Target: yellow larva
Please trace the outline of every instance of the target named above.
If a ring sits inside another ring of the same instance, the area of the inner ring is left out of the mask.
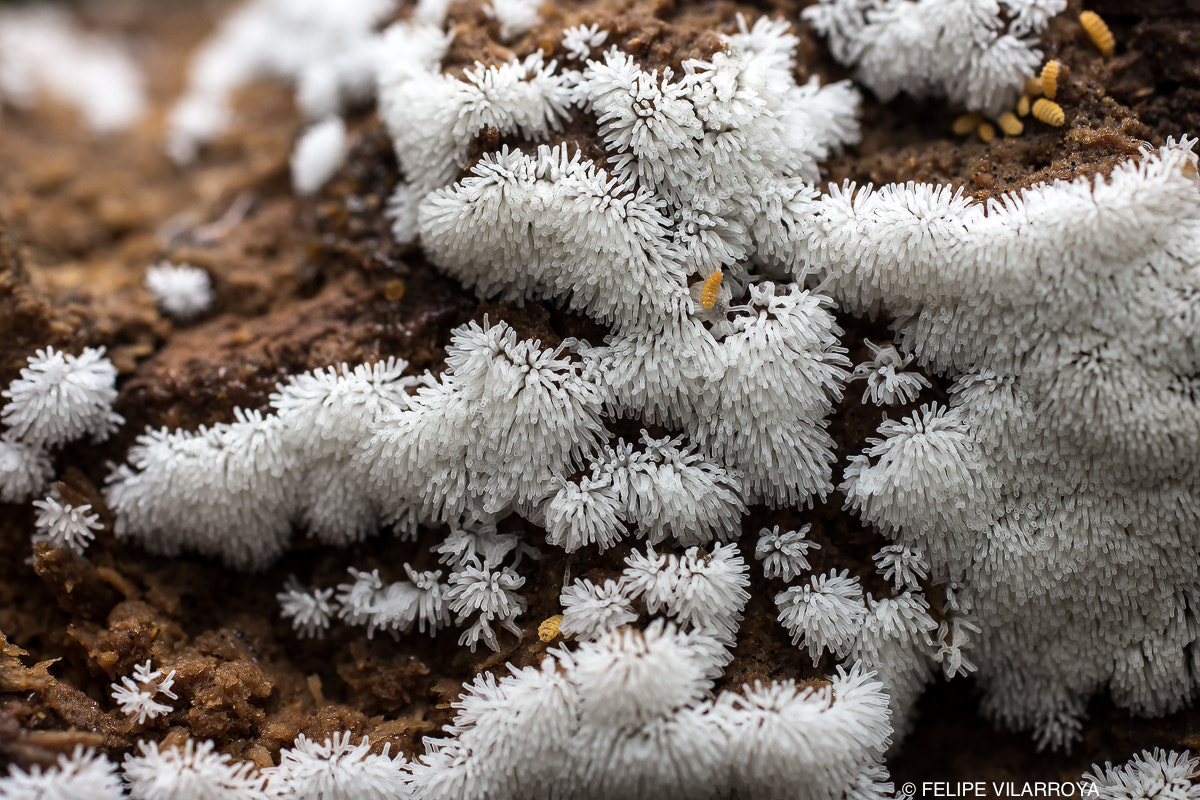
[[[1091,11],[1083,11],[1079,17],[1079,21],[1090,38],[1103,56],[1111,56],[1115,48],[1115,40],[1111,31],[1099,15]]]
[[[1032,106],[1032,112],[1033,116],[1042,122],[1055,127],[1062,126],[1065,120],[1065,116],[1062,108],[1057,103],[1040,97]]]
[[[1031,99],[1029,95],[1025,94],[1019,99],[1017,106],[1017,114],[1021,117],[1029,116],[1031,105]]]
[[[1041,81],[1039,77],[1030,77],[1026,79],[1025,88],[1025,93],[1030,96],[1037,96],[1042,93],[1043,89]]]
[[[708,276],[703,283],[700,295],[700,306],[706,310],[711,310],[716,303],[719,291],[723,278],[723,271],[717,270]]]
[[[981,122],[977,128],[976,133],[983,142],[989,143],[995,139],[995,129],[993,125],[987,122]]]
[[[1003,132],[1008,136],[1015,136],[1019,135],[1023,132],[1024,126],[1013,112],[1006,112],[997,119],[997,123]]]
[[[538,632],[539,639],[543,642],[549,642],[556,638],[560,632],[560,627],[563,617],[561,614],[552,616],[544,621],[539,625]]]
[[[1042,90],[1045,97],[1051,100],[1055,99],[1057,88],[1057,79],[1059,72],[1059,62],[1052,60],[1045,64],[1040,75],[1040,82],[1042,86]]]
[[[977,112],[972,112],[959,117],[952,123],[952,130],[954,134],[962,136],[968,135],[976,130],[978,126],[983,120],[982,115]]]

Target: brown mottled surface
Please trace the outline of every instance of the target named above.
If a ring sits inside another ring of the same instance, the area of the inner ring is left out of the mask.
[[[386,135],[369,110],[351,118],[352,151],[346,166],[314,200],[296,201],[289,191],[286,156],[301,123],[286,87],[260,83],[241,93],[236,127],[185,171],[162,155],[163,114],[181,86],[187,54],[232,3],[165,4],[142,0],[96,0],[85,7],[92,23],[130,35],[147,70],[154,111],[129,134],[96,139],[79,130],[70,111],[52,104],[0,117],[0,384],[8,384],[35,347],[105,345],[121,373],[118,409],[130,422],[105,446],[70,445],[55,457],[63,496],[96,506],[106,526],[84,558],[29,543],[33,514],[28,506],[0,506],[0,762],[47,763],[79,742],[125,753],[136,739],[210,738],[233,756],[267,766],[300,732],[318,739],[345,729],[410,753],[450,718],[459,687],[478,670],[535,664],[549,645],[538,640],[537,624],[559,612],[558,595],[565,573],[602,580],[621,568],[619,553],[550,553],[521,565],[530,606],[521,639],[503,634],[501,653],[472,653],[455,645],[455,636],[366,639],[361,630],[336,625],[325,640],[300,641],[278,617],[275,595],[289,574],[321,586],[336,585],[352,565],[397,580],[402,562],[433,567],[429,549],[445,532],[427,530],[415,544],[382,537],[341,550],[319,545],[299,534],[283,561],[258,576],[237,575],[201,558],[158,559],[116,541],[97,488],[144,425],[192,428],[230,419],[235,405],[262,408],[281,376],[327,364],[403,356],[415,370],[440,369],[450,329],[470,319],[506,319],[524,334],[555,343],[572,334],[596,339],[604,331],[554,307],[482,303],[425,264],[418,249],[393,243],[382,211],[398,176]],[[1102,59],[1081,35],[1073,13],[1052,24],[1046,51],[1065,65],[1058,98],[1068,118],[1059,130],[1026,119],[1025,135],[988,144],[948,133],[957,111],[935,102],[866,100],[863,143],[825,165],[829,181],[949,181],[981,199],[1044,180],[1105,172],[1149,142],[1200,129],[1200,15],[1184,0],[1143,3],[1136,17],[1114,0],[1093,6],[1107,16],[1120,45],[1112,59]],[[1072,754],[1036,754],[1027,735],[998,732],[976,715],[971,681],[935,685],[921,702],[921,720],[890,764],[896,780],[1017,780],[1073,777],[1096,760],[1123,760],[1140,747],[1200,745],[1200,715],[1190,710],[1160,720],[1133,720],[1103,699],[1094,701],[1083,741]],[[714,31],[734,31],[736,14],[777,13],[794,19],[800,4],[784,0],[742,6],[725,0],[565,0],[544,5],[544,24],[504,47],[480,0],[452,5],[456,38],[446,65],[458,69],[542,50],[559,57],[562,26],[599,22],[647,68],[672,67],[721,48]],[[844,510],[837,492],[811,509],[751,512],[744,524],[740,547],[748,555],[762,526],[813,524],[814,569],[848,568],[877,592],[886,592],[869,559],[883,541]],[[773,597],[783,586],[751,569],[753,596],[724,685],[774,678],[810,679],[819,674],[776,623]],[[146,266],[162,258],[192,262],[212,274],[218,302],[202,319],[182,327],[160,316],[141,283]],[[146,659],[177,674],[175,712],[137,727],[116,710],[108,685]],[[874,431],[884,412],[858,402],[863,386],[855,383],[831,420],[840,469]],[[802,25],[797,76],[847,77]],[[852,360],[864,360],[863,338],[887,340],[887,322],[841,318]],[[595,125],[579,114],[561,138],[594,151]],[[934,386],[913,405],[944,399],[944,387]],[[476,154],[499,143],[483,136]]]

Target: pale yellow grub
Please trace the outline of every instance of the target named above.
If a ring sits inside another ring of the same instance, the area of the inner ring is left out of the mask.
[[[1090,38],[1103,56],[1111,56],[1115,49],[1115,39],[1110,29],[1099,15],[1091,11],[1083,11],[1079,17],[1079,21]]]
[[[700,295],[700,304],[703,309],[708,310],[712,309],[716,303],[718,296],[719,289],[723,279],[723,273],[720,269],[709,275],[705,280]]]
[[[1019,99],[1017,106],[1017,114],[1021,117],[1029,116],[1031,105],[1031,99],[1029,95],[1025,94]]]
[[[1057,103],[1040,97],[1032,106],[1032,113],[1034,117],[1042,122],[1055,127],[1062,126],[1065,121],[1065,115],[1063,109]]]
[[[1013,112],[1006,112],[997,119],[997,123],[1002,131],[1008,136],[1016,136],[1023,133],[1024,127],[1022,123]]]
[[[952,130],[954,134],[962,136],[968,135],[974,132],[983,120],[982,115],[977,112],[970,112],[959,117],[952,123]]]
[[[538,631],[538,636],[541,641],[545,643],[550,642],[559,635],[559,628],[564,617],[560,614],[551,617],[542,622],[539,626]]]
[[[1051,100],[1055,99],[1057,90],[1057,79],[1059,74],[1060,64],[1055,60],[1050,60],[1043,68],[1041,72],[1040,79],[1044,96]]]
[[[1030,96],[1038,96],[1042,94],[1043,89],[1040,77],[1030,77],[1026,79],[1025,88],[1025,93]]]
[[[983,122],[979,124],[976,132],[980,139],[985,143],[989,143],[995,139],[996,134],[994,126],[991,123]]]

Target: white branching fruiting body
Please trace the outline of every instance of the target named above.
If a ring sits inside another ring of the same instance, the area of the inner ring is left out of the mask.
[[[296,504],[297,454],[283,446],[279,418],[236,409],[236,422],[200,428],[197,433],[150,431],[140,436],[129,454],[130,465],[119,465],[105,488],[106,501],[117,516],[114,531],[118,537],[136,536],[149,551],[175,557],[185,548],[220,559],[237,569],[262,569],[283,552],[291,536],[290,511]]]
[[[1073,739],[1088,696],[1107,685],[1119,705],[1145,714],[1177,708],[1197,692],[1188,654],[1200,637],[1200,571],[1194,554],[1200,543],[1200,399],[1194,389],[1200,328],[1195,299],[1200,286],[1200,192],[1192,143],[1185,140],[1117,167],[1110,177],[1040,186],[981,205],[943,188],[917,185],[835,190],[825,201],[809,250],[835,294],[852,308],[884,308],[897,319],[899,336],[927,369],[961,376],[951,388],[949,408],[925,407],[904,420],[884,422],[867,452],[851,460],[844,486],[850,506],[902,545],[923,552],[934,582],[955,581],[981,631],[978,662],[988,712],[1013,726],[1035,728],[1042,744],[1061,746]]]
[[[542,509],[548,541],[570,552],[594,543],[603,551],[620,539],[631,524],[654,545],[670,538],[685,546],[728,537],[735,533],[746,507],[741,498],[741,484],[721,466],[704,459],[691,448],[682,447],[682,437],[653,439],[643,429],[639,450],[621,440],[606,446],[579,483],[565,482]]]
[[[281,607],[280,615],[286,619],[290,619],[300,638],[321,638],[329,627],[332,617],[336,610],[335,606],[331,601],[334,589],[314,589],[310,591],[303,590],[293,575],[285,585],[284,591],[276,594],[276,598]]]
[[[43,491],[53,474],[53,467],[49,455],[43,448],[27,444],[18,440],[8,432],[0,434],[0,502],[8,503],[23,502],[36,493]]]
[[[351,734],[343,731],[320,744],[300,734],[291,748],[281,751],[280,764],[262,771],[266,779],[266,798],[297,798],[317,800],[412,800],[404,756],[389,757],[387,744],[379,754],[371,753],[369,740],[365,737],[356,745],[351,744]]]
[[[483,327],[472,323],[457,330],[447,351],[447,368],[439,380],[427,375],[415,396],[406,392],[416,381],[401,375],[407,364],[399,360],[317,371],[293,378],[272,397],[275,415],[237,409],[235,422],[189,432],[150,431],[139,438],[126,464],[111,474],[104,495],[117,516],[116,535],[137,537],[151,551],[171,555],[190,548],[242,569],[264,568],[286,548],[295,519],[327,543],[344,544],[376,531],[382,518],[406,534],[418,519],[455,521],[468,514],[480,518],[544,502],[562,477],[573,472],[608,435],[600,421],[602,392],[585,365],[560,350],[543,349],[538,341],[521,341],[507,324]]]
[[[873,556],[878,572],[887,580],[891,580],[896,591],[903,589],[916,590],[920,588],[920,581],[928,577],[928,567],[920,551],[906,546],[893,544],[886,546]]]
[[[0,96],[8,103],[24,107],[33,105],[44,91],[78,108],[88,128],[97,133],[115,132],[128,128],[141,117],[147,107],[143,76],[127,45],[115,39],[85,30],[66,8],[46,3],[4,8],[0,15]]]
[[[265,778],[248,762],[234,763],[229,755],[215,752],[212,741],[188,739],[181,749],[160,746],[154,741],[138,741],[138,753],[126,755],[123,765],[123,775],[128,785],[132,800],[267,800],[263,790]]]
[[[849,363],[837,338],[840,330],[829,310],[829,300],[792,284],[785,288],[765,282],[750,287],[749,304],[729,324],[730,332],[719,342],[699,323],[691,319],[659,331],[611,337],[608,347],[596,349],[610,393],[610,403],[617,411],[642,413],[649,419],[680,425],[708,456],[737,476],[750,501],[777,506],[798,504],[831,491],[832,440],[825,429],[825,419],[840,396]]]
[[[92,507],[88,504],[77,506],[61,502],[61,498],[55,489],[46,499],[33,501],[33,506],[38,509],[35,519],[36,531],[32,539],[34,543],[45,542],[53,546],[68,549],[81,556],[95,536],[95,532],[104,529],[98,515],[90,512]]]
[[[807,534],[811,528],[811,524],[806,524],[797,530],[782,532],[777,524],[772,529],[762,528],[755,552],[755,557],[763,563],[763,575],[768,578],[780,577],[786,582],[809,571],[811,567],[806,554],[810,550],[820,550],[819,543],[807,540]]]
[[[323,186],[342,164],[346,153],[347,135],[344,121],[339,116],[331,116],[314,123],[307,129],[296,143],[290,162],[293,188],[297,195],[311,195]]]
[[[118,774],[116,765],[96,750],[87,750],[78,745],[70,756],[63,754],[58,757],[56,766],[45,770],[35,764],[28,773],[14,765],[10,766],[8,775],[0,779],[0,798],[10,800],[122,800],[125,796],[123,784]]]
[[[490,674],[478,677],[455,705],[458,711],[448,739],[426,739],[427,754],[412,765],[414,795],[424,798],[502,798],[541,797],[715,798],[732,795],[768,798],[795,797],[798,790],[814,798],[838,798],[848,786],[858,787],[862,797],[884,797],[888,789],[879,784],[881,757],[889,742],[887,699],[867,672],[840,672],[825,689],[800,689],[789,683],[744,688],[744,694],[723,693],[710,703],[711,650],[696,644],[695,636],[656,621],[645,631],[620,630],[581,645],[576,653],[553,649],[538,668],[513,669],[511,675],[497,680]]]
[[[419,228],[425,249],[437,264],[484,295],[556,297],[619,329],[637,325],[657,330],[687,308],[687,274],[707,275],[725,265],[746,273],[746,260],[798,268],[794,250],[812,200],[817,161],[858,136],[855,93],[845,84],[796,86],[790,72],[795,41],[784,25],[764,20],[728,38],[729,49],[709,62],[689,61],[678,81],[669,71],[648,73],[614,47],[582,73],[555,73],[556,65],[524,64],[522,80],[491,82],[486,93],[468,104],[482,65],[460,82],[435,71],[445,46],[415,26],[401,25],[391,30],[381,77],[381,102],[408,182],[403,206],[420,203]],[[613,165],[611,172],[562,147],[541,147],[535,155],[505,150],[484,156],[465,181],[440,189],[465,162],[467,144],[484,124],[533,139],[544,138],[572,103],[594,113]],[[430,43],[424,47],[410,47],[417,36]]]
[[[299,499],[299,522],[314,536],[331,545],[360,540],[378,529],[383,509],[367,489],[353,459],[385,413],[409,408],[409,389],[417,385],[417,378],[402,375],[408,364],[401,359],[390,358],[376,363],[315,370],[289,379],[270,398],[279,420],[283,446],[296,453],[304,468],[298,484],[304,488]]]
[[[206,271],[188,264],[176,265],[165,261],[146,269],[145,285],[153,295],[158,305],[168,316],[180,321],[188,321],[206,312],[215,300],[210,276]]]
[[[221,135],[230,123],[233,91],[259,77],[279,77],[295,82],[297,106],[312,120],[337,114],[347,102],[371,98],[380,38],[374,29],[395,7],[395,0],[350,0],[334,3],[317,0],[250,0],[225,19],[215,34],[204,43],[190,66],[187,91],[175,104],[168,119],[168,153],[179,163],[194,161],[199,148]]]
[[[125,420],[111,408],[117,396],[115,367],[104,355],[104,348],[85,348],[78,357],[48,347],[27,358],[28,366],[21,369],[20,374],[0,395],[8,400],[0,411],[0,422],[9,427],[0,434],[0,502],[23,502],[33,495],[43,492],[54,471],[47,450],[88,435],[96,442],[106,440]]]
[[[51,448],[88,435],[96,442],[105,440],[125,420],[111,410],[116,396],[116,369],[104,355],[104,348],[87,348],[77,357],[49,347],[28,358],[28,366],[21,369],[19,378],[0,394],[8,400],[0,413],[0,419],[9,429],[6,434],[32,447]]]
[[[793,286],[779,294],[771,282],[750,287],[749,313],[733,319],[733,332],[724,339],[726,369],[709,397],[711,403],[686,429],[716,460],[743,474],[743,485],[752,500],[775,506],[796,505],[816,495],[824,498],[830,489],[833,442],[825,428],[827,416],[839,398],[849,363],[836,337],[841,332],[828,309],[828,299]]]
[[[639,617],[633,609],[625,587],[622,583],[610,579],[597,586],[587,579],[581,579],[564,588],[560,598],[563,610],[559,631],[565,637],[573,637],[581,639],[597,639],[609,632],[635,621]]]
[[[795,586],[777,595],[775,599],[780,612],[779,620],[791,634],[793,644],[807,646],[811,660],[816,663],[823,652],[827,650],[843,658],[849,651],[863,624],[867,610],[861,586],[857,578],[850,578],[847,570],[841,573],[831,570],[828,575],[811,576],[807,585]]]
[[[869,401],[877,405],[886,405],[910,403],[916,399],[922,389],[931,385],[925,376],[916,372],[901,371],[911,364],[915,357],[911,354],[902,357],[893,345],[882,346],[863,340],[873,357],[871,361],[855,365],[851,380],[862,378],[866,380],[868,386],[861,399],[865,403]]]
[[[123,712],[137,724],[143,724],[148,720],[153,719],[173,711],[173,706],[153,699],[160,694],[173,700],[179,697],[171,690],[174,683],[175,669],[164,675],[159,669],[151,670],[151,661],[147,660],[144,664],[136,665],[132,677],[126,676],[119,682],[111,683],[113,700],[117,702]]]
[[[1129,798],[1154,797],[1175,800],[1200,800],[1200,759],[1188,752],[1166,751],[1155,747],[1153,751],[1145,750],[1122,765],[1114,765],[1107,761],[1103,768],[1094,764],[1092,771],[1083,775],[1079,784],[1086,788],[1086,794],[1099,800],[1125,800]]]
[[[473,323],[456,330],[447,351],[446,368],[439,380],[428,377],[410,401],[411,409],[386,411],[374,428],[374,436],[358,456],[362,471],[369,472],[376,496],[388,499],[387,513],[396,518],[407,507],[419,507],[422,517],[452,522],[469,513],[480,518],[539,503],[554,491],[556,480],[573,472],[608,435],[600,420],[602,396],[594,377],[583,364],[562,349],[543,349],[540,341],[520,340],[505,322],[485,328]]]
[[[1043,60],[1035,38],[1053,17],[1066,9],[1066,0],[822,0],[802,13],[827,39],[832,54],[844,65],[858,67],[857,77],[885,102],[903,90],[917,97],[937,94],[963,106],[995,116],[1013,108],[1027,77],[1036,74]]]

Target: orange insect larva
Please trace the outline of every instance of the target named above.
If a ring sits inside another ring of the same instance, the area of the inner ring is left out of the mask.
[[[1013,112],[1006,112],[997,119],[998,125],[1007,136],[1016,136],[1023,133],[1024,127],[1022,123]]]
[[[1045,64],[1040,75],[1040,82],[1042,86],[1042,90],[1045,97],[1051,100],[1055,99],[1057,90],[1057,79],[1059,74],[1060,64],[1055,60],[1051,60]]]
[[[564,616],[560,614],[551,617],[542,622],[538,628],[538,634],[540,641],[548,643],[560,635],[560,626]]]
[[[1091,11],[1083,11],[1079,17],[1079,21],[1090,38],[1103,56],[1111,56],[1115,48],[1115,40],[1111,31],[1107,25],[1099,15]]]
[[[1017,116],[1024,117],[1029,115],[1031,107],[1031,99],[1029,95],[1025,94],[1019,99],[1017,106]]]
[[[717,270],[708,276],[703,283],[700,295],[700,306],[706,310],[711,310],[716,303],[719,291],[723,278],[723,271]]]
[[[985,121],[980,123],[976,131],[977,134],[984,143],[989,143],[995,139],[996,134],[994,126],[990,123]]]
[[[977,112],[971,112],[958,117],[952,124],[952,130],[955,135],[965,136],[975,132],[979,125],[983,120],[982,115]]]
[[[1031,97],[1041,95],[1043,91],[1043,87],[1040,77],[1030,77],[1026,79],[1025,86],[1025,93]]]
[[[1065,115],[1063,109],[1057,103],[1040,97],[1032,106],[1032,113],[1034,117],[1042,122],[1055,127],[1062,126],[1065,121]]]

